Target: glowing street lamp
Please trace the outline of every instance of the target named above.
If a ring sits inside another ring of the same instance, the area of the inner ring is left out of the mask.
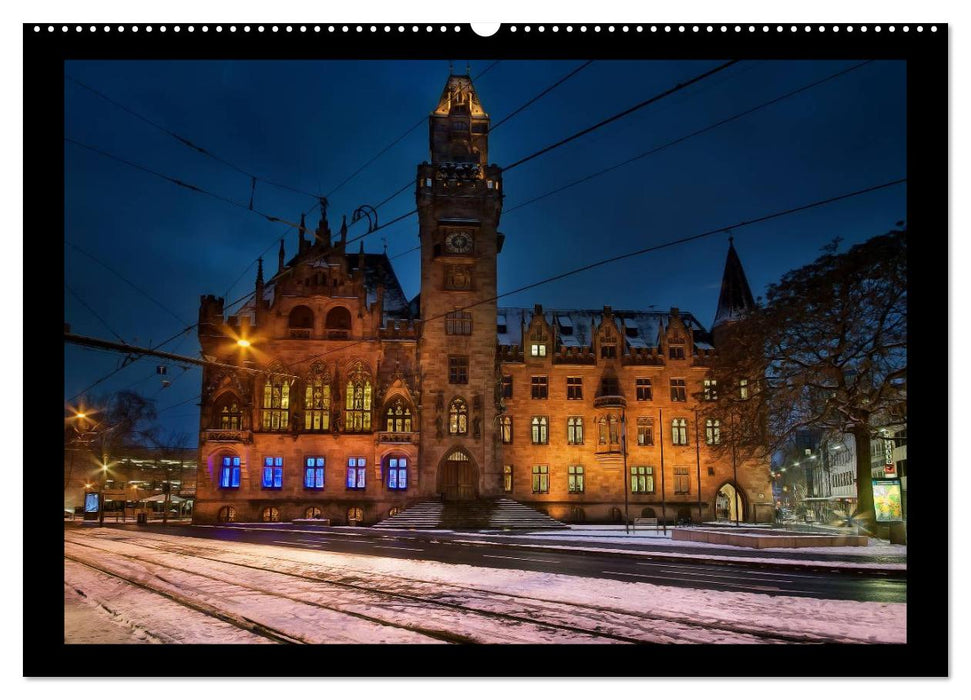
[[[251,342],[245,338],[241,338],[236,341],[236,342],[239,347],[243,348],[247,348],[251,346]]]

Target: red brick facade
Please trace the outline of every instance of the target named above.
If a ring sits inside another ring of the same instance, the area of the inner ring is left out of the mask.
[[[301,230],[297,253],[287,262],[281,245],[278,273],[264,284],[261,266],[254,300],[225,320],[222,299],[202,297],[199,337],[206,355],[259,372],[205,369],[203,384],[196,521],[292,519],[317,515],[342,524],[352,519],[371,524],[420,499],[508,496],[566,520],[613,521],[625,504],[621,419],[625,417],[631,485],[648,492],[629,494],[631,517],[650,507],[659,518],[663,499],[669,521],[684,516],[697,520],[700,488],[701,519],[715,518],[717,490],[734,479],[731,460],[707,447],[703,420],[700,453],[695,418],[711,351],[710,336],[690,314],[599,311],[498,309],[495,302],[502,186],[501,168],[487,162],[488,119],[467,76],[451,76],[429,123],[431,162],[418,166],[416,189],[421,247],[421,294],[408,302],[385,255],[346,252],[347,226],[333,242],[324,209],[312,243]],[[741,463],[736,465],[745,519],[772,517],[768,465]],[[653,445],[638,444],[638,427],[653,421]],[[685,445],[672,444],[674,419],[684,422]],[[512,441],[503,441],[504,420],[512,419]],[[512,378],[512,396],[503,398],[503,377]],[[582,419],[582,442],[578,441],[576,418]]]

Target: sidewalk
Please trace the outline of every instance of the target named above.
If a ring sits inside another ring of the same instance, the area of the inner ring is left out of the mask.
[[[623,525],[573,525],[564,530],[536,531],[476,531],[389,529],[375,530],[363,527],[251,523],[231,525],[247,529],[281,530],[373,539],[388,539],[434,543],[443,541],[470,546],[498,545],[547,552],[568,550],[579,553],[628,555],[655,560],[699,560],[722,565],[742,564],[781,569],[805,568],[869,575],[903,576],[906,572],[906,547],[871,538],[868,547],[824,547],[756,549],[744,547],[671,540],[671,526],[666,533],[651,528],[627,534]]]

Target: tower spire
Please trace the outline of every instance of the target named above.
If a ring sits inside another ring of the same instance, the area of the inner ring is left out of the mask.
[[[329,247],[331,243],[331,233],[327,216],[328,200],[322,196],[319,200],[320,204],[321,214],[315,234],[316,241],[322,242],[324,246]]]
[[[258,260],[258,267],[255,286],[255,306],[258,312],[260,310],[263,303],[264,291],[265,288],[263,272],[263,265],[262,256]]]
[[[303,252],[307,246],[307,242],[305,238],[306,225],[305,220],[305,214],[301,212],[299,233],[298,254]]]
[[[280,239],[279,258],[278,273],[283,271],[285,266],[285,252],[284,239],[282,238]]]
[[[342,248],[346,243],[347,232],[346,215],[342,215],[342,222],[340,232],[340,240]]]
[[[729,246],[723,276],[718,304],[713,326],[713,330],[726,324],[739,320],[747,312],[755,307],[755,302],[740,260],[733,244],[733,237],[729,237]]]

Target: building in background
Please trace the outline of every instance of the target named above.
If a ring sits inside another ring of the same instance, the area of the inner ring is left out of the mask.
[[[206,367],[203,377],[196,522],[282,520],[324,517],[335,523],[376,523],[421,500],[509,497],[568,521],[619,521],[628,499],[631,517],[654,516],[668,520],[772,520],[774,509],[767,462],[733,461],[721,445],[726,429],[717,418],[698,419],[699,408],[720,391],[748,392],[748,386],[718,388],[708,375],[721,331],[754,304],[738,255],[730,243],[713,332],[686,311],[653,312],[592,306],[585,309],[497,308],[497,266],[504,239],[499,226],[503,198],[502,169],[488,161],[489,118],[468,76],[451,75],[429,120],[430,161],[418,165],[415,187],[421,247],[421,291],[413,300],[405,297],[387,255],[350,251],[346,219],[333,237],[322,200],[320,222],[312,232],[302,222],[295,253],[288,259],[282,241],[275,273],[266,281],[260,260],[253,299],[226,318],[223,299],[204,295],[200,305],[199,338],[205,355],[242,369]]]

